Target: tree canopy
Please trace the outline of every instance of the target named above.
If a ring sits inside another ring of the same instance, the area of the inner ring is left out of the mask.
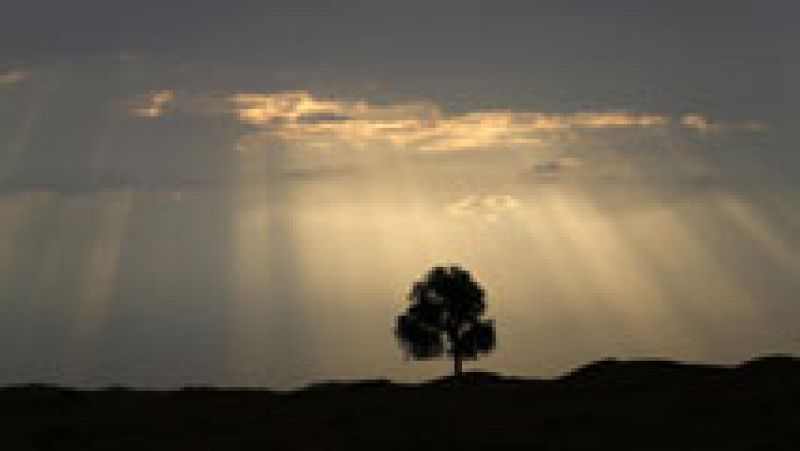
[[[398,317],[395,331],[397,338],[408,355],[415,359],[432,359],[441,357],[445,353],[453,359],[455,376],[462,373],[462,361],[477,359],[479,355],[490,352],[495,347],[495,334],[493,321],[482,318],[486,308],[485,291],[469,272],[457,266],[439,266],[431,269],[419,280],[413,284],[407,298],[411,304],[406,311]]]

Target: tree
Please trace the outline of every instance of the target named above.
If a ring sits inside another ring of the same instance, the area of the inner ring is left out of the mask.
[[[445,352],[453,359],[454,376],[461,376],[463,360],[475,360],[479,355],[489,353],[495,347],[495,335],[493,321],[481,318],[486,309],[485,291],[469,272],[457,266],[433,267],[423,278],[413,284],[407,298],[411,304],[405,313],[398,316],[395,334],[407,354],[417,360],[440,358]]]

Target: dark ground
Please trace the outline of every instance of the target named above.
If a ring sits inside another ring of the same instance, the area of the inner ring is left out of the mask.
[[[0,450],[81,450],[226,449],[324,450],[521,449],[552,450],[579,449],[683,450],[800,450],[800,360],[792,357],[766,357],[734,367],[691,365],[660,361],[599,361],[555,380],[522,380],[475,372],[458,381],[447,378],[419,385],[398,385],[380,381],[370,382],[319,384],[291,393],[250,390],[190,388],[177,391],[138,391],[119,389],[84,391],[37,385],[0,389]]]

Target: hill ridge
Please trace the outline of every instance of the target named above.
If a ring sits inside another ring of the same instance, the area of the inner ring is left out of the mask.
[[[383,380],[318,383],[290,392],[255,389],[189,387],[171,391],[135,390],[118,387],[96,390],[81,390],[37,384],[0,388],[0,424],[4,426],[3,449],[23,450],[56,449],[100,450],[105,449],[239,449],[262,448],[286,450],[531,449],[739,449],[795,450],[800,421],[800,359],[786,355],[760,357],[735,365],[714,365],[654,360],[622,361],[607,359],[587,364],[554,379],[526,379],[483,372],[471,372],[458,379],[444,377],[416,384],[401,384]]]

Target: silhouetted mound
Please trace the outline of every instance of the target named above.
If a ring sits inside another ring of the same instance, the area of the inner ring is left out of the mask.
[[[687,364],[664,361],[627,361],[605,360],[586,365],[556,380],[527,380],[486,373],[468,373],[416,385],[393,384],[387,381],[317,384],[295,392],[188,387],[177,391],[138,391],[117,387],[96,391],[80,391],[44,385],[11,386],[0,390],[3,433],[2,449],[150,450],[155,449],[347,449],[405,450],[418,449],[534,449],[739,450],[743,449],[784,450],[800,449],[800,359],[774,355],[733,367]]]

